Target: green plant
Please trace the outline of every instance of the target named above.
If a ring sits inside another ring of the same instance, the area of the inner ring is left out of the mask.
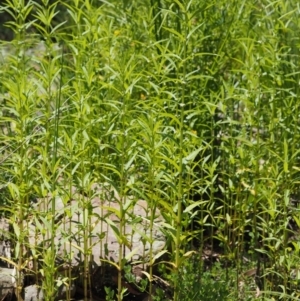
[[[234,284],[234,279],[229,279],[221,265],[217,263],[210,269],[203,271],[203,264],[199,260],[199,255],[193,255],[192,257],[187,259],[183,264],[179,272],[178,279],[174,279],[180,283],[179,293],[178,291],[179,300],[201,300],[205,301],[212,300],[231,300],[230,297],[231,292],[230,289],[231,286],[230,283]]]
[[[111,289],[107,287],[105,287],[106,297],[106,301],[112,301],[116,300],[114,298],[115,293],[114,290]]]
[[[163,270],[173,275],[174,300],[215,297],[219,294],[224,298],[238,298],[239,277],[249,262],[258,269],[257,275],[262,281],[261,293],[264,298],[278,294],[283,298],[293,298],[298,284],[292,276],[298,264],[297,232],[300,226],[298,207],[291,201],[299,198],[299,106],[297,96],[299,92],[299,10],[296,1],[213,1],[179,0],[133,1],[86,1],[78,0],[62,2],[12,0],[0,8],[12,16],[7,25],[14,31],[14,39],[9,43],[1,43],[0,80],[1,131],[0,136],[0,186],[3,191],[2,210],[10,220],[14,236],[15,264],[18,274],[27,270],[27,252],[31,250],[37,282],[42,284],[46,300],[55,300],[58,283],[54,276],[58,273],[57,252],[60,245],[64,246],[63,262],[71,268],[75,248],[82,261],[81,275],[85,301],[90,297],[92,251],[96,244],[106,253],[107,236],[104,231],[93,237],[91,233],[95,224],[109,225],[119,243],[118,262],[113,262],[103,254],[102,262],[107,261],[118,270],[118,290],[115,297],[108,292],[108,298],[123,299],[122,275],[129,259],[125,254],[131,247],[131,239],[139,219],[132,213],[138,198],[146,201],[145,231],[142,235],[144,251],[140,259],[149,266],[148,280],[151,295],[156,263],[163,258]],[[219,281],[214,274],[220,267],[204,271],[202,259],[213,262],[215,253],[227,263],[235,263],[229,278],[235,288],[233,297],[225,291],[223,272]],[[160,210],[164,219],[162,227],[167,243],[163,249],[155,250],[155,218]],[[106,216],[95,215],[92,201],[98,197],[119,207],[99,205]],[[66,222],[62,241],[56,241],[59,218]],[[186,260],[195,250],[201,254],[199,265]],[[64,278],[71,288],[72,268],[64,270]],[[180,289],[182,281],[187,286],[196,286],[184,296]],[[19,276],[16,296],[21,300],[22,281]],[[81,218],[76,225],[69,221],[75,211]],[[58,15],[63,5],[66,24]],[[76,198],[76,206],[70,209],[67,203]],[[124,232],[127,224],[132,226],[132,234]],[[56,199],[61,199],[63,210],[57,208]],[[197,288],[198,279],[205,286]],[[186,272],[195,270],[193,276]]]

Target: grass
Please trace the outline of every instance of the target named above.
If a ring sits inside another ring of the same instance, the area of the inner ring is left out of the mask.
[[[113,298],[123,299],[122,272],[126,265],[124,249],[129,243],[124,231],[128,216],[138,198],[146,200],[150,235],[143,239],[150,244],[149,291],[153,291],[152,281],[156,271],[156,260],[167,254],[161,276],[172,283],[174,300],[209,300],[219,298],[226,300],[253,300],[253,287],[241,278],[247,270],[256,268],[261,300],[276,298],[291,300],[298,298],[298,266],[299,248],[297,236],[300,223],[298,205],[290,201],[299,199],[299,70],[299,10],[296,1],[215,1],[177,0],[102,1],[101,5],[93,1],[21,1],[13,0],[1,5],[1,12],[12,16],[6,24],[15,34],[11,42],[1,41],[0,102],[1,195],[2,213],[10,219],[14,237],[14,263],[18,272],[23,271],[27,263],[26,250],[29,246],[37,263],[36,272],[42,283],[46,301],[54,300],[59,283],[53,276],[59,271],[56,262],[56,198],[60,197],[65,203],[64,215],[68,216],[67,201],[76,197],[79,211],[84,217],[78,228],[70,227],[64,242],[66,251],[73,232],[80,231],[83,244],[79,246],[82,254],[84,299],[88,300],[90,294],[89,263],[92,257],[91,230],[95,216],[90,203],[95,196],[91,188],[95,183],[106,183],[118,192],[119,210],[110,210],[120,218],[120,223],[111,225],[119,242],[119,261],[114,264],[118,271],[118,288]],[[153,232],[157,210],[161,211],[165,221],[163,229],[167,242],[166,249],[155,255],[153,249]],[[44,238],[43,246],[31,246],[28,240],[29,226],[33,221],[37,224],[36,235]],[[203,255],[208,251],[218,254],[220,263],[206,270]],[[44,198],[49,202],[49,209],[42,212],[33,209],[33,200]],[[21,301],[22,285],[20,277],[16,297]],[[65,271],[66,284],[71,285],[71,271]],[[70,246],[64,262],[71,263],[72,257]],[[199,265],[195,264],[194,251],[199,254]],[[103,244],[103,236],[99,233],[99,244]],[[74,194],[74,188],[81,193],[79,197]],[[233,283],[230,291],[226,283]]]

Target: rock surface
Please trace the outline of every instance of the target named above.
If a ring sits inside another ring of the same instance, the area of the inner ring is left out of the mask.
[[[29,285],[31,286],[27,286],[24,290],[24,301],[39,301],[44,300],[44,295],[43,291],[39,286],[35,285]],[[56,294],[55,300],[66,300],[66,286],[63,285],[59,287],[59,288],[57,291],[57,296]],[[70,290],[71,294],[70,296],[73,300],[74,295],[75,297],[76,287],[73,285]]]
[[[146,260],[150,249],[150,223],[149,216],[151,211],[146,201],[140,200],[127,199],[122,201],[123,205],[125,227],[123,230],[123,235],[120,235],[120,199],[117,192],[107,187],[100,188],[98,184],[94,189],[95,193],[93,197],[89,199],[78,193],[74,188],[73,194],[70,200],[65,200],[61,197],[55,197],[56,226],[55,239],[58,255],[74,265],[82,262],[84,254],[84,247],[87,255],[91,255],[92,261],[99,265],[102,259],[106,259],[115,262],[119,262],[120,242],[123,246],[122,253],[122,258],[126,257],[127,260],[138,260],[142,259]],[[46,230],[42,236],[43,230],[47,229],[47,223],[38,218],[38,213],[30,224],[30,231],[29,241],[32,249],[39,245],[44,241],[50,238],[51,234]],[[161,229],[163,219],[158,209],[156,209],[154,222],[152,232],[152,242],[153,254],[156,254],[164,248],[166,243],[165,238]],[[35,210],[40,211],[42,216],[51,212],[52,198],[39,200],[34,206]]]
[[[0,296],[1,298],[6,295],[13,292],[14,291],[13,276],[13,269],[4,268],[0,268]]]
[[[163,219],[159,210],[155,208],[155,216],[152,231],[150,229],[150,219],[151,209],[146,201],[128,198],[122,200],[124,228],[120,230],[120,220],[121,214],[120,210],[121,200],[116,191],[105,185],[93,185],[93,196],[89,198],[80,193],[73,187],[71,196],[62,194],[54,198],[50,197],[36,200],[32,205],[32,209],[24,222],[24,231],[28,240],[29,255],[38,254],[40,260],[44,260],[43,256],[50,250],[52,203],[55,202],[55,241],[56,254],[60,261],[59,264],[67,269],[72,268],[73,277],[82,277],[83,272],[76,267],[82,266],[83,261],[87,260],[93,267],[90,271],[92,278],[97,280],[92,283],[92,290],[102,292],[104,279],[108,279],[107,286],[110,281],[114,288],[117,283],[113,273],[106,274],[99,268],[108,261],[117,264],[112,266],[116,271],[120,253],[120,244],[122,248],[122,258],[126,258],[126,262],[139,260],[139,264],[132,264],[132,270],[136,278],[144,276],[141,272],[149,262],[150,238],[152,232],[152,242],[153,254],[159,253],[165,246],[166,242],[162,231]],[[4,297],[14,293],[13,270],[3,268],[0,272],[0,298]],[[0,227],[3,235],[0,241],[0,254],[3,259],[11,259],[10,244],[6,234],[9,233],[9,222],[3,218],[0,222]],[[24,291],[24,301],[44,300],[43,293],[39,287],[32,282],[26,284]],[[134,286],[129,285],[124,279],[124,286],[129,292],[133,289],[133,294],[137,295]],[[63,299],[66,288],[62,285],[59,289],[59,299]],[[3,260],[6,267],[8,262]],[[76,291],[72,289],[72,294]],[[123,234],[119,235],[121,230]]]

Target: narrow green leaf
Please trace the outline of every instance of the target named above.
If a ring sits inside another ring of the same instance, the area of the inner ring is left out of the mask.
[[[20,227],[15,223],[13,223],[14,234],[15,234],[17,239],[19,240],[20,236]]]
[[[165,250],[162,250],[156,254],[154,255],[156,256],[152,256],[154,257],[150,259],[150,265],[153,265],[155,261],[163,255],[167,253],[169,251]]]
[[[109,219],[111,218],[105,218],[105,222],[106,221],[109,226],[110,224],[110,226],[114,233],[119,244],[122,244],[122,238],[120,234],[120,232],[118,226],[116,226],[114,222]]]
[[[208,203],[210,201],[196,201],[198,202],[193,202],[192,204],[185,208],[186,209],[182,212],[186,213],[190,213],[194,208]]]
[[[180,39],[181,42],[185,42],[185,39],[183,35],[174,29],[170,27],[164,27],[163,25],[163,29],[171,33]]]
[[[124,169],[126,172],[132,165],[132,163],[135,159],[138,153],[139,152],[135,152],[131,157],[127,163],[125,164]]]
[[[201,150],[203,150],[203,148],[201,147],[195,150],[187,156],[183,158],[183,163],[186,164],[190,162],[190,161],[194,161],[196,157]]]
[[[138,247],[134,249],[129,253],[125,256],[125,257],[127,261],[130,261],[132,257],[136,254],[139,248]]]

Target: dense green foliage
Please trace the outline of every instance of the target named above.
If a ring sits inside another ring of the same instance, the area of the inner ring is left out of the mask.
[[[88,197],[93,198],[91,187],[94,183],[109,183],[120,194],[120,256],[122,251],[125,212],[131,207],[125,200],[142,198],[148,202],[149,220],[153,222],[156,208],[160,208],[166,221],[164,231],[168,239],[169,265],[175,274],[174,299],[183,301],[179,284],[185,262],[193,250],[202,254],[204,249],[219,250],[227,277],[235,271],[235,291],[230,293],[233,301],[240,298],[238,278],[250,263],[258,269],[257,276],[262,296],[267,300],[277,293],[285,300],[297,296],[299,287],[298,261],[300,246],[296,235],[300,224],[297,203],[290,201],[299,199],[299,132],[299,78],[300,12],[297,1],[252,1],[152,0],[91,2],[82,0],[49,2],[7,0],[1,11],[9,13],[12,20],[6,24],[15,32],[12,42],[1,42],[0,91],[0,113],[1,185],[3,212],[9,217],[14,230],[16,244],[15,255],[18,271],[24,266],[23,248],[27,243],[23,221],[34,215],[54,238],[55,232],[55,207],[53,201],[52,212],[43,215],[31,209],[31,200],[49,195],[61,196],[66,200],[72,197],[72,187],[76,187]],[[43,269],[47,300],[53,300],[56,284],[52,276],[55,271],[55,243],[52,237],[49,248],[43,251]],[[84,228],[88,229],[92,212],[88,210]],[[88,208],[85,200],[78,200],[83,211]],[[84,255],[88,258],[90,245],[84,245]],[[242,300],[250,300],[255,295],[250,291]],[[124,263],[121,259],[117,264],[121,273]],[[202,278],[214,288],[205,274]],[[121,281],[117,300],[121,300]],[[220,283],[222,295],[227,291]],[[201,275],[202,263],[197,268]],[[88,230],[84,234],[88,242]]]

